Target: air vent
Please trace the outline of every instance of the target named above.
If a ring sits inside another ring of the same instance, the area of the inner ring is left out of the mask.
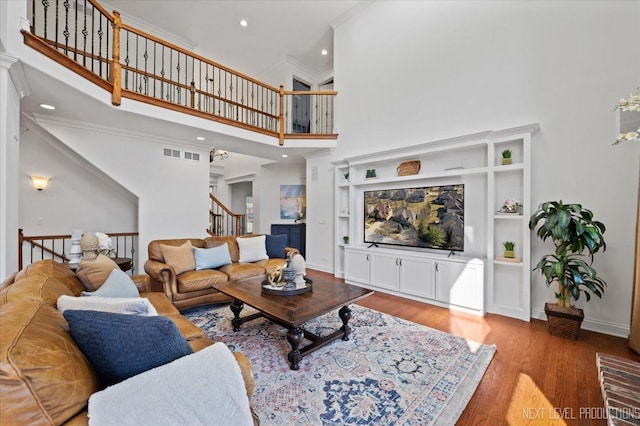
[[[179,150],[168,148],[164,148],[163,151],[163,156],[168,157],[179,159],[182,157],[182,152]]]
[[[184,159],[196,161],[200,161],[200,155],[199,153],[184,151]]]

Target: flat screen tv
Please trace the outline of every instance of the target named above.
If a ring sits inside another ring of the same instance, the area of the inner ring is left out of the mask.
[[[438,249],[450,251],[464,251],[464,184],[455,185],[447,185],[368,191],[364,191],[364,242],[369,243]]]

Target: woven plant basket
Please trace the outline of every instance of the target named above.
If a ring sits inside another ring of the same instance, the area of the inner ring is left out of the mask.
[[[546,303],[545,306],[545,312],[547,316],[548,325],[550,334],[570,339],[577,340],[584,316],[582,309],[576,309],[577,313],[568,313],[557,311],[554,304]]]
[[[421,164],[419,160],[412,160],[403,162],[398,166],[397,171],[397,176],[404,176],[417,174],[420,170]]]

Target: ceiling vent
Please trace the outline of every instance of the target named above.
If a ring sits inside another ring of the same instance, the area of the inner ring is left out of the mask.
[[[168,148],[163,148],[163,156],[172,158],[181,159],[182,155],[182,154],[181,150],[179,150]]]
[[[196,161],[200,161],[200,155],[199,153],[184,151],[184,159]]]

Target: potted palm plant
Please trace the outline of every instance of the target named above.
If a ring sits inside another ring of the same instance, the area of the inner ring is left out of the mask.
[[[543,241],[551,239],[555,247],[554,253],[543,255],[533,270],[539,270],[544,277],[548,288],[552,283],[557,284],[556,303],[545,303],[545,309],[551,334],[577,339],[579,330],[584,316],[583,310],[571,305],[572,300],[578,300],[583,293],[589,302],[592,294],[601,298],[606,284],[591,265],[595,253],[606,250],[606,244],[603,237],[605,225],[593,219],[593,213],[579,204],[564,204],[561,200],[542,203],[530,218],[529,227],[532,231],[539,225],[536,234]]]

